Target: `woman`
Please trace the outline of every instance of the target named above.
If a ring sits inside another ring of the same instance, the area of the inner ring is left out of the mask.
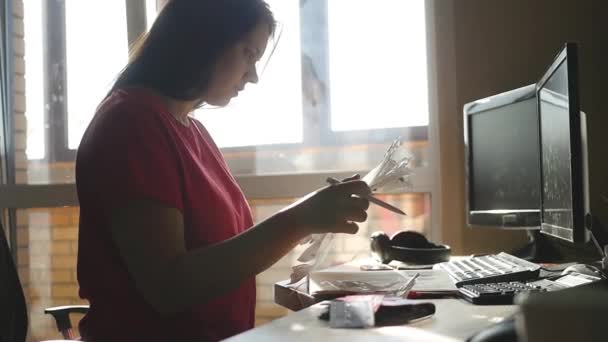
[[[367,201],[357,197],[371,192],[364,182],[354,179],[319,190],[254,226],[248,205],[215,144],[202,124],[187,114],[202,104],[224,106],[248,84],[257,82],[255,63],[260,59],[275,28],[274,17],[263,0],[172,0],[165,6],[148,34],[133,52],[130,61],[97,111],[80,144],[76,166],[76,177],[80,208],[78,275],[81,296],[90,302],[90,310],[80,323],[81,334],[86,341],[212,341],[222,339],[254,327],[255,275],[270,267],[305,237],[314,233],[333,232],[356,233],[357,223],[366,220]]]

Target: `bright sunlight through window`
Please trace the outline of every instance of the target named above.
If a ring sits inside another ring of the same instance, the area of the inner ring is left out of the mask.
[[[66,42],[68,134],[69,148],[76,149],[98,105],[108,91],[118,74],[125,65],[128,58],[128,46],[125,1],[94,1],[68,0],[66,4]]]
[[[26,154],[28,159],[41,159],[45,157],[45,150],[44,113],[45,107],[44,103],[43,72],[43,50],[42,25],[43,21],[42,12],[42,1],[24,1],[24,12],[28,14],[24,19],[25,58],[26,68],[25,78],[26,80],[26,103],[27,133],[27,143]]]
[[[220,147],[226,147],[288,143],[298,143],[302,141],[302,98],[301,75],[300,36],[299,1],[289,0],[269,0],[268,2],[279,23],[275,37],[269,43],[264,56],[258,65],[259,83],[246,86],[245,90],[225,108],[203,108],[196,111],[195,116],[204,124]]]
[[[328,0],[327,5],[327,36],[320,39],[318,48],[310,53],[323,55],[328,48],[328,88],[331,131],[338,132],[429,125],[425,8],[424,1],[384,0]],[[258,67],[260,82],[249,86],[225,108],[203,108],[193,113],[207,127],[220,147],[229,147],[300,143],[304,141],[303,76],[301,35],[316,31],[301,26],[300,0],[268,0],[269,4],[279,23],[275,38],[270,40],[266,53]],[[65,0],[66,18],[67,124],[68,147],[75,150],[98,105],[127,61],[128,55],[126,12],[124,1],[99,1]],[[27,155],[29,160],[45,158],[45,126],[51,123],[45,122],[44,73],[44,47],[42,1],[25,1],[26,97],[28,127]],[[156,15],[155,0],[145,0],[149,28]]]
[[[425,12],[425,1],[383,0],[361,0],[335,1],[329,0],[328,5],[330,94],[331,102],[331,124],[334,131],[366,130],[383,128],[425,126],[429,124]]]

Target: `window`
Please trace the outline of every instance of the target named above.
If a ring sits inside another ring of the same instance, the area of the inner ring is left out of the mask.
[[[43,159],[51,161],[72,161],[81,138],[98,104],[110,87],[114,79],[127,62],[128,52],[126,6],[124,1],[85,1],[74,0],[56,1],[45,0],[41,1],[24,1],[24,12],[27,13],[24,23],[26,57],[26,114],[28,121],[27,157],[32,160]]]
[[[43,31],[42,26],[43,22],[42,9],[44,4],[40,1],[26,1],[24,4],[24,12],[27,13],[27,18],[24,18],[24,32],[25,48],[26,52],[24,57],[27,70],[25,77],[26,83],[26,115],[28,120],[27,131],[27,158],[31,160],[34,159],[44,159],[45,155],[44,114],[44,90],[41,86],[43,83],[44,68],[43,63],[44,58],[43,51]]]
[[[258,85],[252,85],[226,108],[198,110],[195,114],[209,129],[220,146],[226,148],[244,147],[281,145],[314,147],[377,143],[386,143],[402,134],[415,141],[427,140],[428,98],[425,15],[423,1],[378,0],[331,1],[327,0],[291,1],[272,0],[268,1],[279,22],[277,33],[267,50],[265,66]],[[38,20],[26,20],[27,73],[28,101],[28,159],[73,160],[75,149],[97,105],[127,60],[127,24],[125,3],[121,1],[96,1],[84,3],[76,0],[60,1],[25,1],[25,11]],[[154,19],[154,0],[147,0],[148,28]],[[43,54],[41,48],[52,43],[54,48]]]
[[[426,45],[426,35],[424,2],[418,1],[386,0],[382,1],[362,0],[328,1],[328,15],[329,69],[332,131],[343,131],[428,126],[428,97]]]
[[[275,15],[281,18],[275,37],[268,45],[265,54],[258,65],[260,80],[259,85],[251,85],[225,108],[217,109],[200,109],[193,114],[204,123],[220,147],[253,146],[280,144],[293,144],[302,143],[303,136],[302,121],[302,83],[300,35],[300,18],[298,1],[273,0],[269,2]]]
[[[288,1],[274,0],[268,2],[280,23],[275,42],[270,42],[268,51],[274,51],[258,85],[250,85],[248,90],[225,109],[201,109],[195,113],[208,127],[221,147],[250,146],[302,143],[307,146],[342,145],[351,143],[387,142],[399,135],[408,135],[414,140],[425,140],[428,121],[428,96],[425,10],[423,1],[380,0],[323,1]]]
[[[108,91],[117,74],[127,62],[128,54],[126,11],[124,1],[90,1],[70,0],[65,3],[66,58],[67,90],[67,120],[68,150],[75,150],[100,101]],[[84,27],[90,28],[83,31]]]

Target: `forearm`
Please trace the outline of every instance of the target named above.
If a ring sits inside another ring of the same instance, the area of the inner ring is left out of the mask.
[[[299,241],[307,235],[306,230],[294,223],[289,221],[282,213],[278,213],[241,234],[224,242],[190,251],[184,254],[168,267],[168,271],[172,276],[166,278],[169,283],[166,289],[175,295],[167,305],[171,307],[170,311],[177,312],[191,306],[194,302],[199,303],[215,298],[236,288],[245,280],[267,269],[296,246]]]
[[[166,314],[179,312],[218,297],[238,287],[245,280],[265,270],[286,254],[304,237],[313,233],[356,233],[358,227],[356,223],[365,221],[369,202],[360,197],[370,192],[369,187],[362,181],[352,181],[326,187],[308,196],[243,233],[223,242],[193,250],[187,250],[184,238],[183,216],[179,210],[148,201],[135,201],[113,212],[111,226],[113,237],[130,273],[143,296],[159,313]]]

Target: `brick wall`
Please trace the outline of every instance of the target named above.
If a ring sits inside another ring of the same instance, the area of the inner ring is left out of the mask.
[[[78,288],[76,278],[76,272],[78,208],[70,207],[63,208],[19,210],[17,214],[18,232],[18,249],[19,271],[26,296],[30,320],[30,325],[28,341],[37,341],[41,339],[58,338],[58,334],[53,321],[50,316],[43,313],[46,307],[73,304],[87,304],[78,297]],[[75,327],[80,318],[77,314],[72,320]]]

